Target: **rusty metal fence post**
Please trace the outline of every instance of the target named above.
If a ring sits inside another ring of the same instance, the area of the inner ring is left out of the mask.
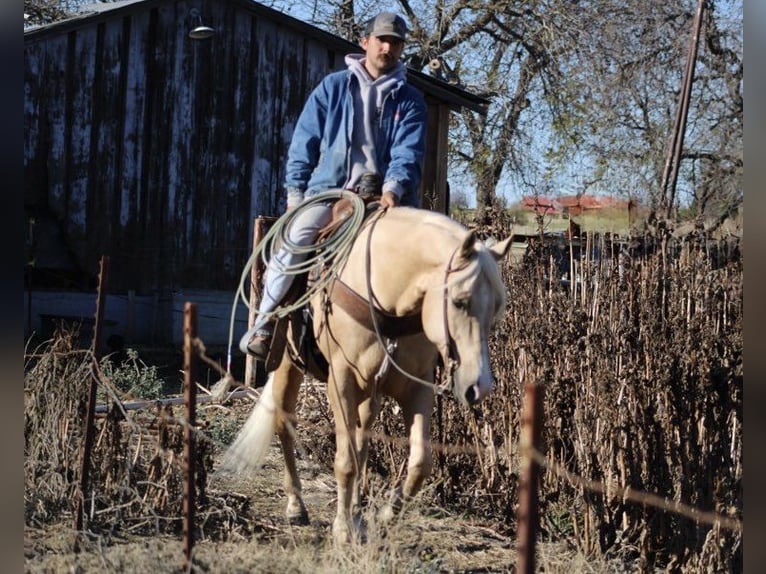
[[[516,573],[521,574],[535,574],[535,564],[536,540],[539,519],[538,510],[539,466],[533,456],[534,451],[539,451],[543,424],[543,386],[527,382],[524,387],[524,401],[522,413],[520,440],[521,466],[520,472],[519,505],[517,517],[518,527],[518,559]]]
[[[183,528],[184,572],[190,571],[194,541],[195,500],[195,444],[196,438],[194,429],[196,424],[196,359],[195,342],[197,335],[197,316],[195,303],[186,302],[184,308],[184,399],[186,410],[186,424],[184,428],[184,471],[183,494]]]
[[[92,364],[90,381],[83,435],[83,443],[81,448],[80,465],[80,481],[78,497],[75,512],[75,531],[80,532],[83,528],[83,520],[85,501],[89,484],[90,464],[90,458],[94,435],[94,426],[96,399],[98,380],[98,360],[101,344],[101,325],[103,321],[106,293],[105,294],[109,262],[109,256],[102,256],[100,260],[99,278],[92,344]],[[75,550],[79,546],[75,543]]]

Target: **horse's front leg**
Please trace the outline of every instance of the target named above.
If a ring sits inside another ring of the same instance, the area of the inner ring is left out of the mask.
[[[431,417],[434,401],[434,394],[432,389],[427,387],[414,385],[402,396],[394,396],[402,410],[405,424],[409,431],[409,456],[406,476],[403,484],[396,488],[389,502],[384,506],[379,515],[379,520],[386,521],[392,519],[401,509],[404,502],[417,494],[425,480],[430,476],[432,468],[432,449],[430,439]]]
[[[359,471],[355,481],[352,497],[352,508],[355,518],[361,514],[362,500],[362,496],[366,483],[367,462],[369,450],[369,444],[371,428],[379,412],[380,406],[380,400],[378,394],[374,394],[361,402],[358,408],[358,422],[355,433],[356,437],[356,451],[358,454],[358,461]]]
[[[335,369],[328,379],[328,397],[334,416],[336,440],[336,449],[334,468],[337,486],[337,511],[333,526],[333,535],[336,543],[344,544],[351,541],[359,525],[352,520],[352,503],[355,497],[356,483],[359,476],[359,458],[356,446],[356,429],[358,421],[357,391],[353,377],[347,373],[345,377]]]
[[[308,513],[302,498],[301,484],[297,469],[295,447],[295,429],[296,421],[295,414],[300,386],[303,376],[301,372],[294,366],[286,353],[281,363],[275,372],[273,389],[272,393],[278,410],[276,420],[276,431],[280,440],[285,464],[284,477],[284,486],[287,497],[286,517],[291,524],[304,525],[309,523]]]

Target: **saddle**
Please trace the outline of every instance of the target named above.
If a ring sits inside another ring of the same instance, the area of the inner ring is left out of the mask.
[[[339,199],[333,204],[332,213],[332,218],[329,223],[322,228],[319,232],[315,244],[319,245],[331,237],[353,213],[354,209],[354,204],[351,198],[344,197]],[[371,214],[377,210],[379,201],[381,197],[379,194],[361,194],[357,194],[363,201],[365,208],[365,212],[364,219],[366,220]]]
[[[294,364],[304,372],[310,374],[318,380],[326,382],[329,372],[329,365],[317,345],[313,330],[313,318],[310,306],[307,305],[292,312],[286,318],[278,319],[275,324],[269,353],[265,362],[265,372],[271,372],[279,365],[286,347]],[[318,246],[333,236],[353,213],[354,205],[352,198],[341,198],[333,204],[331,220],[319,232],[315,242]],[[312,271],[297,276],[284,299],[283,304],[291,304],[304,294],[309,284],[315,281],[323,270],[315,267]],[[379,194],[359,193],[359,197],[363,200],[365,207],[365,220],[378,209]]]
[[[269,354],[265,363],[267,373],[277,368],[286,349],[293,363],[306,374],[326,383],[329,373],[329,364],[317,345],[313,328],[313,313],[309,304],[292,312],[288,317],[276,321]],[[335,279],[329,286],[329,299],[331,304],[337,305],[368,330],[375,331],[388,338],[397,338],[422,332],[422,320],[419,312],[404,316],[396,316],[377,309],[371,309],[370,302],[339,279]],[[343,197],[333,205],[333,218],[319,233],[316,242],[317,246],[332,236],[353,213],[353,201]],[[290,304],[304,294],[309,284],[315,282],[326,269],[318,266],[309,272],[296,277],[285,299],[285,304]],[[361,195],[365,205],[365,220],[377,210],[378,195]]]

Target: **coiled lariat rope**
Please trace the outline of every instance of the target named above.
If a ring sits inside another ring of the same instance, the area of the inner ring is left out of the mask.
[[[263,313],[256,309],[256,313],[272,317],[281,318],[302,307],[319,291],[335,278],[336,273],[345,262],[355,239],[364,221],[365,207],[364,201],[355,193],[345,190],[330,190],[308,198],[299,206],[283,214],[272,226],[253,251],[242,272],[238,288],[235,294],[231,312],[227,358],[227,371],[230,372],[236,310],[240,300],[249,308],[245,285],[249,282],[252,268],[258,257],[277,272],[288,275],[299,275],[322,263],[327,269],[296,301],[287,305],[279,305],[271,312]],[[333,202],[343,198],[352,200],[352,214],[343,220],[339,228],[321,243],[304,246],[296,244],[289,239],[289,231],[296,217],[308,208],[318,203]],[[296,255],[306,255],[306,259],[293,265],[284,265],[272,256],[280,249],[284,249]]]

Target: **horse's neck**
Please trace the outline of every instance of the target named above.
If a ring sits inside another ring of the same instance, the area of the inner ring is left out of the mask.
[[[420,308],[426,290],[442,284],[449,256],[452,252],[455,240],[449,231],[433,225],[426,225],[417,211],[396,213],[398,209],[384,216],[376,225],[370,246],[369,275],[369,286],[367,266],[368,234],[363,233],[353,250],[343,278],[350,286],[364,297],[368,297],[370,285],[378,305],[387,312],[399,315],[406,315]]]

